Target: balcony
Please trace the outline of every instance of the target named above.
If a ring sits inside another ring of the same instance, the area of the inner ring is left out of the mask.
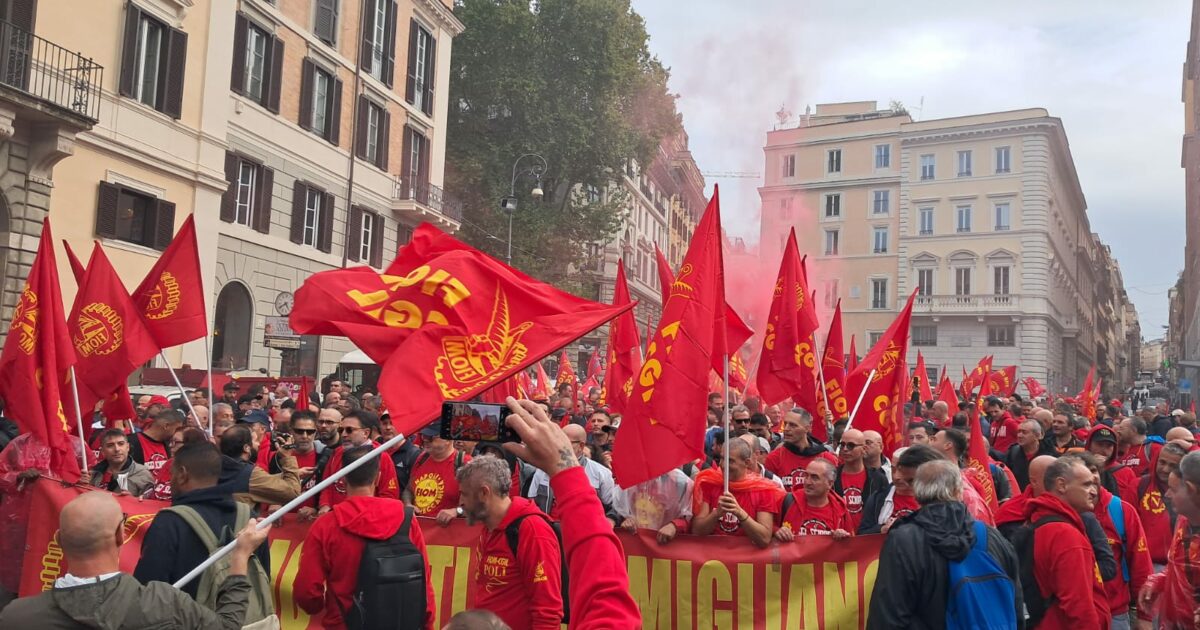
[[[1020,295],[1012,294],[997,295],[993,294],[972,294],[968,295],[919,295],[915,298],[914,311],[934,315],[942,313],[953,314],[985,314],[994,313],[998,314],[1009,313],[1020,310]]]
[[[41,101],[26,103],[35,109],[45,109],[47,114],[65,114],[84,119],[81,126],[90,127],[98,121],[103,68],[90,59],[61,47],[5,21],[0,22],[0,91],[9,100],[24,101],[26,96]]]
[[[397,175],[394,179],[393,196],[393,201],[406,202],[415,202],[416,209],[422,216],[431,212],[435,212],[452,221],[462,223],[462,205],[440,187],[427,182],[414,183],[410,180]],[[393,204],[400,210],[407,209],[404,204]]]

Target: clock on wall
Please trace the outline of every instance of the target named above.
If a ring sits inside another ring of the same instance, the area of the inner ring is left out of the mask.
[[[291,292],[283,291],[278,294],[274,302],[275,309],[280,316],[289,316],[293,308],[294,301],[294,297]]]

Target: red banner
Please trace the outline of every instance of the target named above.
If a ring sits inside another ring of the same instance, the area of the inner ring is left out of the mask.
[[[792,543],[773,543],[769,549],[756,549],[746,538],[680,536],[668,545],[658,545],[652,532],[619,535],[627,558],[631,594],[642,611],[644,628],[678,629],[825,628],[863,628],[884,536],[864,536],[837,543],[828,537],[803,537]],[[432,519],[421,519],[439,617],[434,627],[441,627],[453,614],[466,609],[478,530],[457,519],[448,529],[437,526]],[[61,507],[84,490],[44,480],[35,483],[20,592],[23,597],[49,588],[68,570],[57,540],[58,513]],[[291,583],[298,569],[300,553],[307,526],[289,517],[270,533],[270,554],[275,603],[284,629],[318,629],[321,624],[298,608],[291,599]],[[128,516],[121,558],[121,570],[132,573],[137,561],[141,541],[154,515],[166,503],[117,497]]]

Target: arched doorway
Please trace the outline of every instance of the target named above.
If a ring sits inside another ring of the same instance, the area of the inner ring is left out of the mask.
[[[253,326],[253,312],[251,295],[247,288],[239,282],[228,282],[219,294],[216,305],[212,352],[214,369],[237,370],[247,369]]]

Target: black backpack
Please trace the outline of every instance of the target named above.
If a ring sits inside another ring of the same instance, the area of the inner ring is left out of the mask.
[[[1022,592],[1027,615],[1025,627],[1036,627],[1056,600],[1054,596],[1047,598],[1041,595],[1034,573],[1034,531],[1047,523],[1068,522],[1067,519],[1057,516],[1046,516],[1033,523],[1023,525],[1012,532],[1011,542],[1019,559],[1019,567]]]
[[[561,527],[559,522],[552,519],[543,513],[527,514],[516,518],[505,529],[506,540],[514,558],[516,558],[519,540],[519,528],[524,519],[530,516],[542,517],[551,527],[559,544],[560,554],[561,596],[563,607],[562,624],[569,624],[570,620],[568,581],[568,569],[562,539]]]
[[[406,505],[403,522],[395,534],[386,540],[366,540],[359,566],[356,585],[352,595],[352,607],[341,611],[348,630],[386,630],[424,627],[426,620],[427,594],[425,581],[426,573],[426,560],[409,538],[410,526],[414,517],[413,507]]]

